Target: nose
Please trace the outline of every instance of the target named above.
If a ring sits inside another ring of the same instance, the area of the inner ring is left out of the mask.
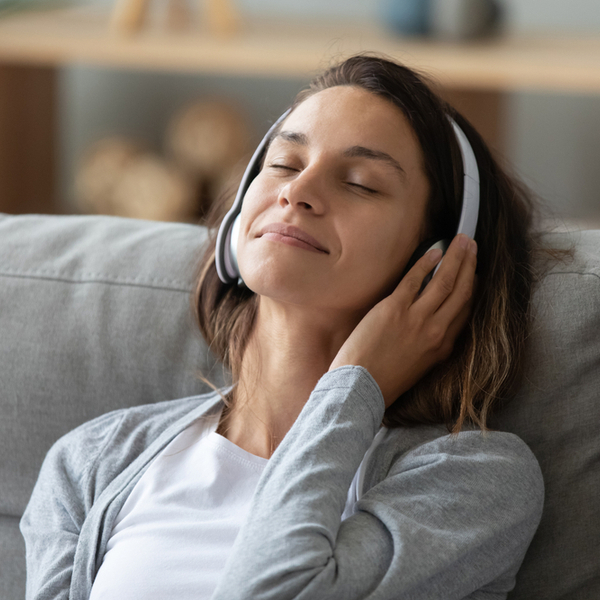
[[[278,198],[278,202],[281,207],[291,206],[291,207],[310,211],[316,214],[322,214],[326,211],[325,190],[326,181],[323,173],[316,168],[307,167],[301,171],[281,188]]]

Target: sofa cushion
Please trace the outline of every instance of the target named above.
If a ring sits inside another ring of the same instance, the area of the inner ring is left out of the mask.
[[[2,386],[2,418],[0,422],[0,514],[20,516],[26,506],[45,453],[56,439],[82,422],[117,408],[201,393],[209,388],[198,379],[199,372],[221,382],[221,376],[195,326],[190,299],[196,265],[207,231],[201,227],[104,217],[5,216],[0,218],[0,281],[2,286],[0,305],[0,382]]]
[[[529,344],[525,379],[519,392],[493,420],[494,427],[516,433],[528,444],[538,459],[544,476],[546,493],[543,517],[518,576],[516,589],[510,596],[511,600],[529,600],[533,598],[572,600],[600,599],[599,537],[600,530],[600,231],[585,231],[571,234],[546,234],[545,244],[554,248],[575,248],[574,257],[554,264],[538,285],[534,298],[535,321]]]

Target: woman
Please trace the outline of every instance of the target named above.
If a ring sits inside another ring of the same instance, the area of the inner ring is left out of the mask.
[[[502,172],[471,125],[435,96],[414,72],[384,59],[358,55],[329,70],[302,93],[270,137],[262,165],[244,195],[236,241],[240,283],[222,283],[216,270],[214,241],[204,256],[197,291],[198,319],[205,339],[232,372],[235,385],[223,392],[111,413],[84,425],[58,442],[48,455],[22,523],[28,554],[28,598],[346,598],[506,598],[541,515],[544,487],[535,457],[515,435],[483,430],[495,399],[507,397],[518,378],[527,328],[531,284],[528,197]],[[464,131],[474,151],[481,179],[477,243],[463,234],[455,236],[443,258],[439,248],[413,256],[424,241],[454,237],[463,201],[461,152],[450,118]]]

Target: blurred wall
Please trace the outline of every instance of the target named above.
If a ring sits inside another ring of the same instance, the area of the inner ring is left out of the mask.
[[[60,125],[61,137],[61,189],[67,210],[73,203],[73,174],[82,151],[90,142],[109,133],[120,133],[144,139],[161,151],[164,130],[171,115],[186,102],[203,94],[224,94],[238,100],[245,108],[259,136],[271,119],[278,115],[305,81],[299,80],[265,80],[125,71],[73,67],[62,70],[60,83],[61,103]],[[508,157],[518,174],[547,201],[550,207],[567,218],[586,220],[600,226],[600,178],[598,165],[600,154],[600,97],[519,92],[510,96],[508,127]],[[505,0],[506,31],[519,33],[551,31],[600,35],[600,11],[597,0]],[[303,0],[297,3],[286,0],[237,0],[237,4],[246,14],[361,19],[377,20],[379,16],[379,2],[360,0]],[[112,5],[108,0],[94,0],[95,4]]]
[[[600,229],[600,96],[579,96],[568,94],[521,93],[512,94],[510,105],[509,158],[522,178],[545,199],[550,207],[567,217],[587,221]],[[600,36],[600,3],[596,0],[505,0],[508,29],[517,33],[538,32],[577,33]]]

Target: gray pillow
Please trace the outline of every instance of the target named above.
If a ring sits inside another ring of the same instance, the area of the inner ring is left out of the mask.
[[[547,600],[598,600],[600,596],[600,231],[586,231],[577,233],[545,235],[545,243],[552,248],[575,248],[574,259],[557,262],[541,281],[534,298],[536,318],[530,341],[525,380],[519,394],[492,420],[495,427],[517,433],[530,447],[538,459],[544,475],[546,495],[543,517],[518,576],[516,589],[510,596],[511,600],[529,600],[536,598]]]
[[[210,389],[197,378],[200,373],[222,385],[222,369],[213,367],[214,362],[195,325],[190,301],[196,267],[206,235],[206,229],[189,225],[148,222],[107,217],[0,216],[0,549],[0,598],[24,598],[24,548],[17,524],[30,495],[45,453],[56,439],[82,422],[117,408],[197,394]]]

